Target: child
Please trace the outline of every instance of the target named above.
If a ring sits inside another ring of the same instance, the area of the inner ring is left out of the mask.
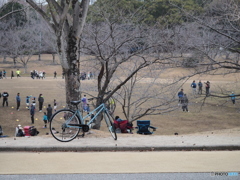
[[[46,112],[44,112],[43,119],[43,120],[45,124],[46,125],[42,127],[44,128],[47,128],[47,124],[48,118],[46,114]]]
[[[55,99],[54,100],[54,112],[56,112],[57,107],[57,103]]]
[[[29,109],[30,97],[32,96],[26,96],[26,104],[28,111]]]
[[[33,97],[32,101],[32,105],[35,106],[36,106],[36,97]]]

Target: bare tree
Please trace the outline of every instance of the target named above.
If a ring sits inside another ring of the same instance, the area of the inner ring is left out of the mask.
[[[26,0],[26,2],[36,10],[43,18],[53,30],[56,37],[57,45],[57,51],[59,55],[64,74],[65,74],[66,90],[66,103],[72,108],[70,101],[74,100],[78,100],[80,97],[80,81],[79,77],[80,55],[79,47],[84,24],[85,26],[85,20],[88,12],[89,0],[84,0],[80,1],[74,0],[59,0],[61,1],[53,0],[45,0],[48,4],[50,12],[50,16],[39,7],[37,5],[33,0]]]
[[[131,122],[142,118],[149,115],[158,115],[168,113],[177,109],[178,109],[176,95],[177,88],[176,83],[174,79],[164,79],[159,77],[164,73],[166,69],[164,68],[152,67],[150,68],[144,68],[144,70],[136,74],[117,92],[115,96],[117,101],[120,105],[124,114],[126,119],[127,119]],[[126,66],[123,70],[122,68],[123,74],[127,74],[132,71]],[[121,77],[117,80],[121,82]]]
[[[107,6],[116,7],[114,8],[115,15],[110,16],[104,8],[96,8],[93,13],[100,18],[105,20],[102,22],[87,24],[84,33],[81,43],[82,43],[82,53],[90,55],[94,57],[87,60],[89,64],[91,62],[96,67],[95,71],[97,75],[97,84],[98,98],[97,105],[108,100],[108,99],[122,88],[127,90],[126,88],[128,82],[133,81],[137,74],[143,71],[148,67],[157,66],[160,68],[169,68],[177,66],[178,61],[176,59],[181,56],[181,49],[175,48],[171,38],[175,37],[175,30],[159,30],[158,28],[147,26],[135,21],[142,18],[135,14],[130,14],[127,16],[122,16],[123,13],[117,6],[116,0]],[[146,115],[151,111],[154,115],[154,111],[157,114],[161,106],[159,104],[154,107],[141,113]],[[141,101],[139,99],[139,104],[147,100],[151,100],[153,93],[150,94],[150,95]],[[95,128],[99,129],[101,122],[101,118],[98,118]],[[105,97],[103,94],[109,90],[112,92]],[[127,73],[122,70],[127,68],[131,71]],[[125,112],[129,118],[130,113],[126,113],[127,109]],[[138,118],[136,115],[134,119]],[[136,109],[136,114],[138,113]]]
[[[186,48],[190,50],[195,50],[199,52],[204,56],[204,60],[198,64],[199,68],[198,70],[203,72],[207,72],[214,73],[216,69],[224,69],[227,71],[224,73],[234,73],[238,71],[240,67],[239,60],[239,46],[240,42],[239,35],[240,28],[239,23],[239,12],[240,6],[238,0],[222,0],[218,1],[213,1],[209,5],[205,7],[205,11],[199,17],[190,12],[188,12],[182,8],[179,7],[182,11],[190,20],[192,22],[185,25],[186,33],[191,35],[190,40],[191,43],[185,44]]]

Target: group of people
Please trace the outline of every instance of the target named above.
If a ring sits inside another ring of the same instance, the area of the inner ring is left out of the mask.
[[[43,71],[40,71],[34,70],[30,72],[30,75],[32,79],[36,79],[34,78],[39,79],[44,79],[46,74],[46,73],[43,69]]]
[[[92,79],[94,75],[93,74],[92,72],[87,72],[89,73],[84,72],[82,73],[80,73],[80,80],[84,80],[88,79],[88,80]]]
[[[34,97],[30,95],[31,96],[26,96],[26,105],[28,110],[30,111],[31,123],[34,124],[34,117],[36,109],[36,97]],[[43,128],[47,128],[47,123],[49,122],[54,110],[55,113],[57,109],[57,104],[56,99],[54,99],[53,104],[54,107],[52,108],[51,104],[48,104],[48,107],[46,108],[46,112],[44,112],[43,118],[44,124]],[[0,92],[0,99],[2,96],[3,100],[2,106],[4,107],[6,104],[6,106],[10,105],[8,103],[9,93],[5,91],[1,94]],[[39,112],[42,112],[43,108],[44,98],[42,94],[39,94],[38,100],[39,106]],[[21,102],[21,98],[20,93],[17,93],[16,98],[16,106],[17,104],[16,110],[19,111],[20,109]]]
[[[196,81],[194,79],[192,83],[191,82],[192,92],[194,96],[197,94],[197,86],[198,88],[198,94],[202,95],[202,89],[203,85],[200,79],[198,83],[194,82]],[[206,82],[204,82],[206,90],[206,96],[209,96],[210,94],[210,82],[208,81]]]
[[[188,100],[187,96],[183,91],[183,89],[182,89],[178,92],[179,102],[179,107],[180,105],[182,106],[182,110],[188,112],[189,112],[188,109]],[[203,84],[200,79],[198,83],[196,83],[194,79],[193,81],[190,86],[191,86],[192,90],[192,94],[195,96],[197,94],[202,95],[202,92]],[[206,82],[204,82],[206,91],[206,96],[209,96],[210,94],[210,82],[208,81]],[[236,96],[233,91],[229,96],[233,104],[235,105]],[[198,86],[198,90],[197,92],[197,88]]]
[[[7,74],[6,70],[2,70],[1,72],[0,70],[0,79],[6,78],[5,79],[7,78]],[[16,73],[18,79],[18,77],[22,77],[20,76],[21,72],[18,68],[15,73]],[[14,73],[15,72],[11,71],[11,80],[14,76]]]

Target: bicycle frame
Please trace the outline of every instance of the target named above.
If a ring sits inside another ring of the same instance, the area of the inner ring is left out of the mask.
[[[75,116],[78,116],[81,122],[79,123],[84,124],[85,119],[89,117],[96,112],[96,113],[90,120],[86,125],[88,125],[89,126],[99,114],[105,111],[109,111],[108,110],[103,102],[102,104],[101,104],[96,108],[90,112],[85,116],[83,118],[82,114],[78,108],[74,113],[74,116],[73,117],[67,120],[66,125],[67,127],[76,128],[81,128],[81,126],[77,127],[79,126],[73,126],[67,124],[72,120],[72,118]]]

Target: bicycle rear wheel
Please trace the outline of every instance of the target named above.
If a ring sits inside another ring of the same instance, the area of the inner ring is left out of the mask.
[[[114,120],[110,114],[106,111],[104,113],[104,118],[107,125],[108,129],[114,140],[117,140],[117,136],[115,128],[113,124]]]
[[[50,131],[53,137],[57,140],[61,142],[68,142],[74,139],[79,133],[80,129],[78,125],[80,124],[80,121],[78,117],[74,113],[74,111],[66,109],[63,109],[58,111],[51,117],[50,124]]]

